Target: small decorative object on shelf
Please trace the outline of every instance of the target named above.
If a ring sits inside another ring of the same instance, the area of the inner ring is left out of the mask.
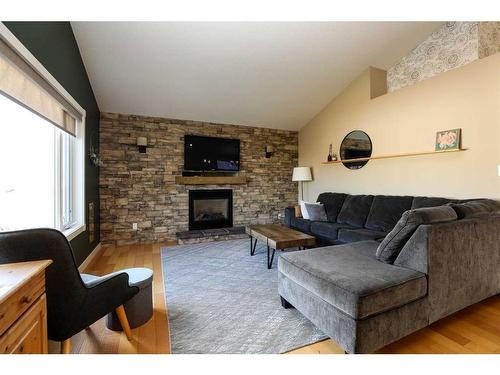
[[[461,128],[456,129],[441,131],[437,132],[436,137],[435,150],[438,151],[453,150],[457,150],[461,148]]]
[[[329,147],[329,153],[327,159],[328,162],[336,161],[337,160],[337,156],[336,155],[333,151],[332,144],[330,144]]]

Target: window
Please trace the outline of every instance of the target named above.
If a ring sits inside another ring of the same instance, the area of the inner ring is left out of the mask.
[[[61,227],[66,230],[67,229],[72,228],[75,223],[73,213],[73,204],[74,206],[73,197],[73,169],[72,162],[74,159],[74,147],[73,145],[75,138],[66,133],[59,131],[58,137],[59,141],[58,149],[60,150],[60,166],[61,176],[60,183],[61,205]]]
[[[0,24],[0,231],[6,231],[29,228],[48,227],[60,230],[70,239],[85,230],[84,219],[84,136],[85,112],[25,48]]]
[[[65,231],[70,231],[82,223],[78,216],[79,204],[77,198],[80,194],[76,171],[79,157],[75,151],[78,147],[78,139],[55,126],[48,121],[1,94],[0,96],[0,111],[1,115],[0,134],[0,231],[39,227],[50,227]]]

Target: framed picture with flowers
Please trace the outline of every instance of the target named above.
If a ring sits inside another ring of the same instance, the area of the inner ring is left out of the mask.
[[[457,129],[454,129],[442,131],[437,131],[436,137],[435,150],[438,151],[457,150],[461,148],[461,128]]]

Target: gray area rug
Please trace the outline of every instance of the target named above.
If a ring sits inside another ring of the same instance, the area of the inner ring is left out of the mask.
[[[249,239],[242,239],[162,248],[161,255],[171,340],[172,353],[281,353],[325,339],[327,337],[296,310],[282,308],[277,289],[277,261],[280,255],[277,250],[272,270],[266,268],[266,248],[258,243],[255,255],[250,257]]]

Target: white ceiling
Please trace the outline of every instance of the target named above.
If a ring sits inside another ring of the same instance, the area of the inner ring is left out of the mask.
[[[277,23],[113,22],[72,22],[74,33],[101,111],[175,118],[293,130],[298,130],[310,120],[361,72],[369,66],[387,69],[432,33],[442,23],[430,22],[375,22]]]

